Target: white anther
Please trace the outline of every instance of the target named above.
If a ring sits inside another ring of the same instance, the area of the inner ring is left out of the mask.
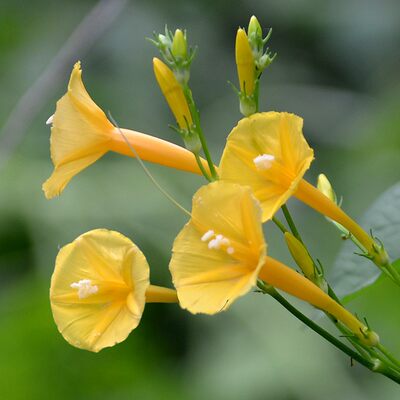
[[[213,230],[209,230],[203,235],[201,239],[204,243],[208,241],[208,248],[211,249],[220,250],[222,246],[228,254],[232,254],[234,253],[234,249],[230,244],[230,240],[226,238],[221,234],[214,235],[216,234]]]
[[[92,285],[90,279],[84,279],[78,281],[71,284],[70,287],[74,289],[78,289],[78,296],[81,300],[82,299],[89,297],[89,296],[98,292],[98,286],[96,285]]]
[[[51,125],[53,123],[54,115],[54,114],[52,115],[47,119],[46,124],[47,125]]]
[[[229,246],[230,244],[230,240],[224,237],[221,239],[221,244],[224,246]]]
[[[201,241],[206,242],[210,240],[215,234],[213,230],[209,230],[201,237]]]
[[[276,158],[272,155],[270,154],[263,154],[254,158],[253,161],[257,169],[261,171],[261,170],[265,170],[269,169],[272,165],[272,164],[275,159]]]
[[[209,249],[218,249],[216,250],[220,249],[221,245],[221,244],[220,240],[216,239],[213,239],[209,241],[208,246]]]
[[[229,255],[233,254],[235,250],[234,249],[232,246],[229,246],[226,250]]]

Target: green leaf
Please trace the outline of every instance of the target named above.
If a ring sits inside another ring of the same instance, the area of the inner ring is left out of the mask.
[[[328,279],[338,296],[346,301],[349,301],[358,296],[364,293],[364,289],[372,285],[379,284],[384,280],[390,279],[382,274],[380,270],[369,260],[354,254],[357,250],[353,243],[348,240],[343,247],[336,260],[332,271]],[[362,219],[361,225],[368,231],[372,229],[373,235],[382,241],[391,259],[400,259],[400,182],[390,188],[379,197],[366,213]],[[396,260],[395,267],[400,270],[400,261]]]
[[[342,300],[343,303],[346,304],[362,295],[367,294],[370,289],[391,280],[387,274],[381,273],[377,279],[372,284],[365,286],[358,290],[343,297]],[[392,264],[396,270],[400,273],[400,259],[395,260]]]

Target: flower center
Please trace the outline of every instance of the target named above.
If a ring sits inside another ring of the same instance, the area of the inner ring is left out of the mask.
[[[77,281],[71,284],[70,287],[78,290],[78,295],[79,299],[83,299],[89,297],[89,296],[98,292],[98,286],[96,285],[92,285],[90,279],[85,279]]]
[[[257,169],[261,171],[269,169],[272,165],[273,161],[274,163],[275,158],[273,155],[269,154],[263,154],[258,156],[253,159],[253,163],[254,163]]]
[[[234,249],[231,245],[230,240],[220,234],[215,234],[214,230],[208,230],[200,239],[204,242],[208,242],[208,248],[218,250],[223,249],[230,255],[234,253]]]

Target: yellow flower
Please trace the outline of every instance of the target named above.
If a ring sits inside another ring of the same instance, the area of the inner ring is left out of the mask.
[[[181,129],[188,130],[193,123],[192,118],[187,101],[182,88],[171,69],[158,58],[153,58],[153,67],[155,76],[162,92],[178,124]]]
[[[309,280],[283,264],[266,255],[266,244],[262,233],[261,210],[259,203],[252,194],[250,188],[235,184],[218,181],[201,188],[193,197],[192,217],[175,239],[170,269],[181,307],[193,313],[214,314],[227,309],[234,300],[250,291],[255,285],[258,278],[325,311],[329,312],[345,324],[362,340],[369,344],[370,338],[366,339],[369,330],[350,313]]]
[[[263,221],[269,220],[284,203],[293,195],[311,207],[347,228],[359,241],[371,255],[376,253],[376,246],[370,236],[354,221],[341,210],[336,204],[314,187],[304,180],[303,176],[309,167],[313,159],[313,151],[309,146],[302,133],[303,119],[295,115],[283,112],[267,112],[255,114],[247,118],[242,119],[229,135],[225,149],[222,156],[219,172],[222,180],[251,186],[256,197],[261,203],[263,211]]]
[[[250,188],[232,184],[225,183],[218,181],[203,187],[193,197],[192,217],[176,238],[173,247],[173,254],[170,264],[170,269],[181,307],[193,313],[213,314],[227,308],[237,298],[247,293],[256,283],[258,273],[264,262],[266,250],[266,245],[264,241],[260,222],[261,210],[257,201],[251,194]]]
[[[134,157],[133,152],[118,129],[112,125],[102,110],[96,105],[87,92],[82,82],[80,65],[78,61],[74,66],[70,79],[67,92],[57,103],[56,112],[49,122],[52,123],[50,143],[51,157],[55,168],[51,176],[43,185],[43,189],[47,198],[51,198],[60,194],[68,183],[74,176],[97,160],[110,150],[125,155]],[[143,160],[186,171],[202,174],[192,153],[181,147],[155,137],[126,129],[121,129],[125,137]],[[204,167],[208,170],[206,161],[202,160]]]
[[[54,319],[61,334],[72,345],[79,348],[97,352],[106,347],[112,346],[126,339],[130,332],[137,327],[140,321],[146,302],[177,302],[175,290],[150,285],[149,278],[149,267],[145,257],[138,247],[127,238],[118,232],[101,229],[95,229],[80,236],[71,243],[63,247],[57,256],[55,268],[51,281],[50,298]]]
[[[242,119],[229,135],[225,149],[222,156],[220,168],[220,179],[251,186],[256,197],[261,203],[263,211],[263,221],[269,220],[279,208],[292,195],[301,179],[313,160],[313,152],[306,142],[302,134],[302,119],[292,114],[272,112],[255,114],[248,118]]]
[[[255,63],[254,58],[248,39],[247,35],[244,29],[239,28],[237,32],[236,38],[235,53],[237,68],[238,77],[241,91],[244,95],[250,96],[254,93],[255,85]]]

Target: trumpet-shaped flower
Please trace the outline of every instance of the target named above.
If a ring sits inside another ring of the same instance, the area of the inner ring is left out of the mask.
[[[83,234],[71,243],[63,247],[57,256],[55,268],[51,281],[50,298],[54,319],[60,332],[69,343],[76,347],[96,352],[125,340],[131,331],[137,327],[140,321],[146,302],[177,302],[175,290],[150,285],[149,278],[149,267],[145,257],[138,247],[127,238],[118,232],[101,229],[96,229]]]
[[[219,172],[222,180],[251,186],[255,196],[261,203],[263,214],[263,221],[269,220],[284,203],[293,195],[308,205],[347,228],[354,235],[370,254],[376,254],[377,248],[371,237],[338,206],[322,193],[304,180],[303,176],[308,169],[313,159],[313,151],[309,146],[302,133],[303,119],[295,115],[283,112],[268,112],[255,114],[247,118],[242,119],[229,135],[225,149],[222,156]]]
[[[266,244],[262,233],[261,210],[259,203],[252,194],[251,189],[240,185],[218,181],[203,187],[193,196],[192,217],[176,238],[174,243],[170,269],[180,305],[193,313],[215,314],[228,308],[231,303],[254,288],[258,278],[325,311],[329,312],[345,324],[362,340],[369,344],[376,340],[375,336],[369,334],[369,329],[316,285],[290,268],[266,255]]]
[[[229,181],[251,186],[256,197],[261,203],[263,211],[263,221],[269,220],[279,208],[295,191],[299,182],[310,165],[313,159],[313,152],[306,142],[302,134],[302,119],[292,114],[272,112],[258,114],[242,119],[230,134],[221,160],[220,175],[222,180]]]
[[[203,187],[193,197],[192,217],[175,239],[170,267],[174,285],[177,289],[180,305],[193,313],[213,314],[225,309],[237,298],[245,294],[255,285],[259,271],[264,263],[266,248],[260,222],[261,210],[257,201],[251,194],[250,188],[218,181]]]
[[[52,124],[50,143],[51,156],[54,166],[54,170],[51,176],[43,185],[43,189],[47,198],[51,198],[60,194],[71,179],[77,174],[100,158],[110,150],[125,155],[134,157],[135,155],[130,146],[132,146],[141,159],[170,167],[199,174],[202,174],[192,153],[181,147],[155,137],[126,129],[118,129],[109,121],[104,113],[93,101],[84,87],[81,76],[82,72],[79,61],[74,67],[70,79],[67,92],[57,103],[56,111],[53,117],[49,119],[48,123]],[[204,168],[208,169],[207,164],[203,159]]]

